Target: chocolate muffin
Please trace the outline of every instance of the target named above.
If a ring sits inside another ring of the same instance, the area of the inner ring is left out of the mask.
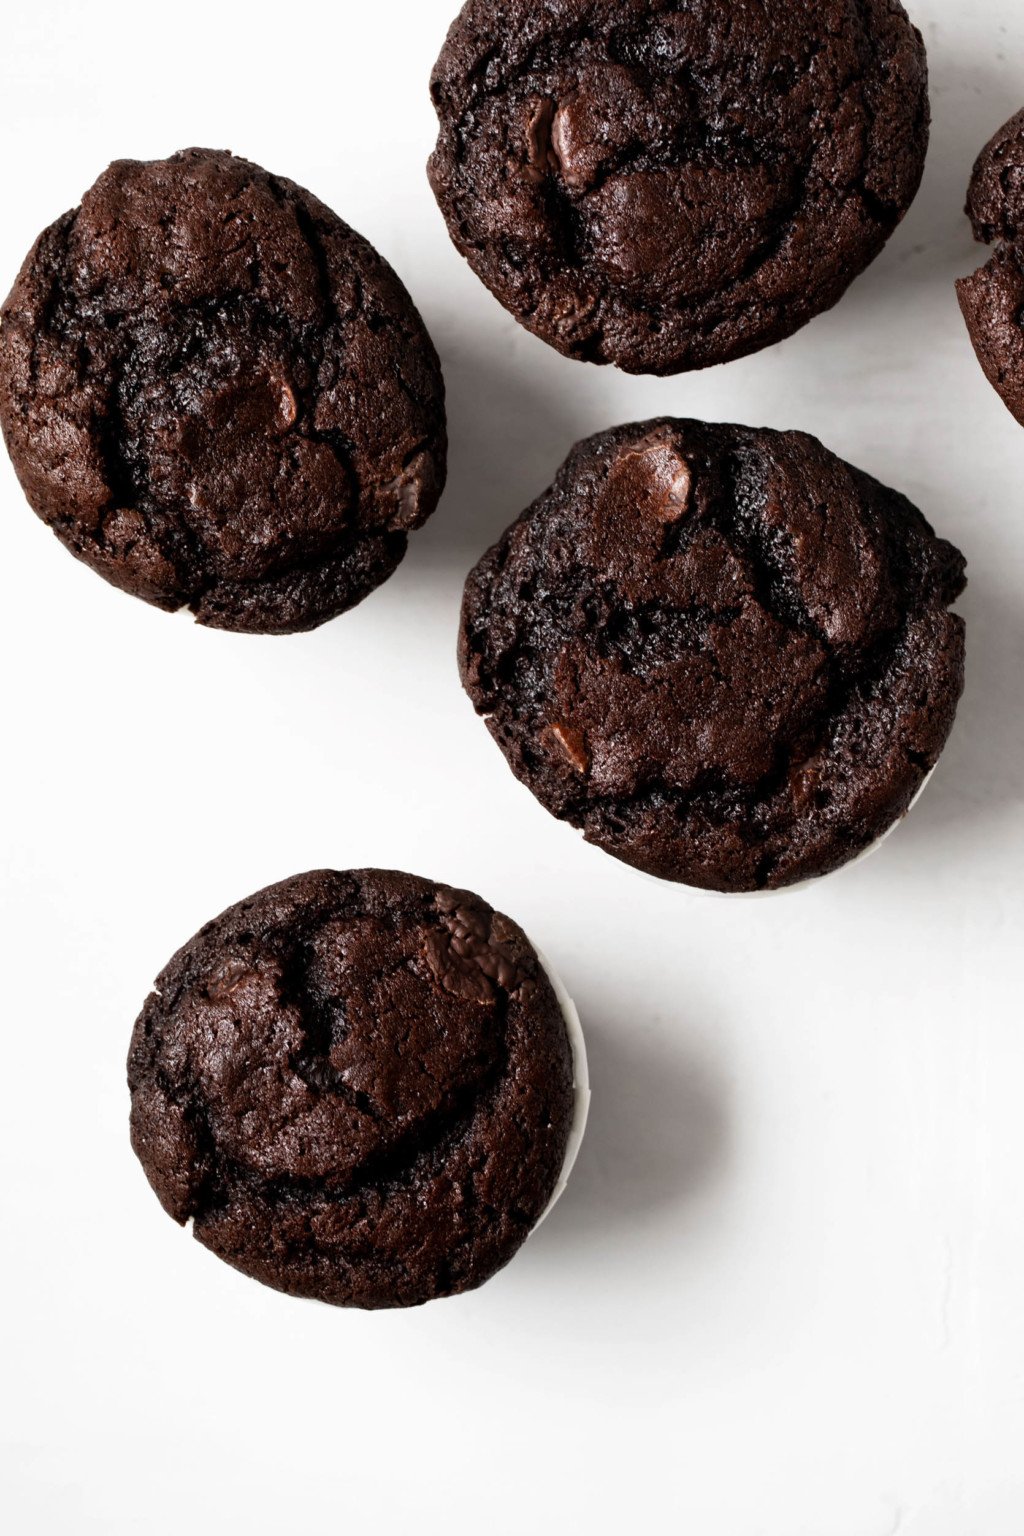
[[[356,604],[393,572],[405,552],[408,534],[433,512],[444,484],[446,447],[443,385],[437,355],[405,288],[374,249],[309,192],[226,152],[192,149],[156,162],[115,161],[81,201],[39,236],[3,308],[0,338],[0,421],[11,457],[31,506],[70,551],[115,585],[169,611],[187,606],[202,624],[239,631],[282,633],[311,628]]]
[[[804,434],[662,418],[605,432],[576,445],[551,486],[480,561],[466,583],[459,648],[463,684],[515,773],[549,810],[621,860],[667,880],[728,892],[773,889],[834,870],[870,845],[904,813],[935,762],[951,728],[964,676],[964,628],[947,609],[964,587],[964,561],[905,498],[845,463]]]
[[[165,1210],[221,1258],[246,1274],[292,1295],[363,1308],[409,1306],[477,1287],[510,1260],[543,1214],[561,1173],[573,1114],[573,1059],[562,1011],[535,951],[519,927],[474,895],[398,872],[317,871],[286,880],[242,901],[202,928],[164,969],[135,1026],[128,1063],[133,1148]]]
[[[455,245],[502,304],[524,325],[569,357],[614,364],[632,373],[668,374],[736,359],[787,337],[836,301],[882,248],[910,204],[920,183],[928,140],[927,70],[923,41],[897,0],[777,0],[771,6],[715,0],[516,0],[468,0],[451,28],[430,82],[441,129],[428,174]]]
[[[991,259],[972,276],[958,280],[956,285],[959,301],[975,351],[988,379],[1017,421],[1024,425],[1024,167],[1024,109],[1000,129],[979,156],[974,168],[966,208],[978,241],[996,246]]]

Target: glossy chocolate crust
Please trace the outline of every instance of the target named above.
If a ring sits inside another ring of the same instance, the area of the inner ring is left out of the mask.
[[[403,285],[371,246],[301,187],[225,152],[192,149],[155,162],[118,161],[109,167],[81,202],[39,236],[3,309],[0,339],[0,420],[10,454],[30,504],[69,550],[117,586],[167,610],[188,606],[203,625],[275,634],[311,628],[357,603],[396,569],[409,535],[435,508],[444,482],[446,445],[443,384],[436,352]]]
[[[966,208],[978,241],[997,247],[989,261],[972,276],[958,280],[956,285],[959,301],[975,351],[988,379],[1017,421],[1024,425],[1024,291],[1024,109],[998,131],[979,156],[973,171]]]
[[[946,741],[963,684],[964,629],[948,608],[964,586],[964,561],[905,498],[843,462],[804,435],[661,418],[600,434],[576,446],[553,483],[470,572],[465,591],[458,658],[464,685],[516,774],[549,810],[618,858],[661,878],[731,893],[775,888],[834,870],[871,844],[907,809]]]
[[[728,361],[780,340],[835,303],[891,235],[919,187],[928,140],[927,70],[923,42],[898,0],[690,0],[468,0],[451,28],[430,82],[441,129],[428,173],[453,241],[483,281],[519,321],[566,355],[639,373],[667,374]]]
[[[313,871],[270,887],[227,910],[186,944],[163,971],[136,1024],[128,1062],[132,1144],[165,1210],[223,1259],[246,1274],[290,1294],[363,1309],[410,1306],[480,1286],[513,1256],[543,1213],[561,1171],[573,1110],[573,1065],[564,1018],[535,952],[520,928],[474,895],[401,873]]]

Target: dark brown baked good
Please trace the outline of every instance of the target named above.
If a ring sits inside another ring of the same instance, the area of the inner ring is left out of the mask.
[[[454,242],[486,285],[520,322],[566,355],[641,373],[668,374],[738,358],[788,336],[835,302],[880,250],[909,206],[920,183],[929,136],[925,47],[897,0],[774,0],[772,5],[694,0],[467,0],[449,33],[430,82],[441,128],[428,173]]]
[[[576,445],[553,483],[469,574],[458,650],[463,684],[515,772],[549,810],[616,857],[665,879],[732,892],[779,887],[835,869],[872,843],[905,812],[947,740],[963,682],[963,622],[946,609],[964,587],[964,561],[905,498],[844,463],[807,435],[662,419],[605,432]]]
[[[2,312],[0,340],[0,421],[16,471],[33,508],[69,550],[117,586],[169,611],[187,605],[203,625],[273,634],[311,628],[360,601],[393,572],[405,551],[408,533],[432,513],[444,483],[446,446],[443,385],[436,353],[405,288],[371,246],[303,188],[223,152],[193,149],[156,162],[115,161],[74,209],[52,224],[34,244]]]
[[[997,246],[990,260],[973,275],[959,280],[956,285],[959,301],[975,351],[988,379],[1016,419],[1024,425],[1024,167],[1024,109],[995,134],[975,163],[966,206],[977,240]]]
[[[278,883],[233,906],[192,938],[162,971],[135,1027],[129,1058],[132,1144],[164,1208],[220,1257],[250,1276],[290,1294],[366,1308],[409,1306],[479,1286],[514,1255],[546,1208],[562,1167],[573,1110],[573,1066],[564,1018],[536,953],[519,927],[475,896],[398,872],[313,872]]]

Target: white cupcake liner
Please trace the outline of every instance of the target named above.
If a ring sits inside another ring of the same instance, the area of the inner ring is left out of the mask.
[[[574,1105],[573,1116],[558,1181],[546,1207],[531,1230],[531,1236],[548,1216],[565,1191],[582,1143],[588,1117],[591,1095],[585,1041],[577,1008],[560,978],[544,954],[532,940],[533,947],[553,989],[564,1019],[572,1053]]]
[[[734,901],[784,896],[804,892],[851,869],[872,857],[903,823],[917,804],[935,772],[937,763],[927,774],[906,810],[875,840],[849,861],[824,874],[810,877],[776,889],[735,892],[722,891],[689,885],[684,882],[668,880],[630,866],[639,877],[662,888],[672,888],[696,897]]]

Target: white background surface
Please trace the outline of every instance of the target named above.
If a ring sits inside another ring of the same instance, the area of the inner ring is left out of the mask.
[[[62,551],[25,505],[6,459],[1,465],[4,876],[2,1322],[7,1529],[18,1536],[367,1531],[390,1536],[683,1530],[696,1536],[1020,1536],[1024,1531],[1024,1057],[1020,995],[1024,621],[1024,436],[988,387],[972,355],[950,284],[980,258],[960,209],[975,152],[1024,98],[1024,11],[1019,0],[911,0],[931,53],[934,135],[923,193],[884,255],[838,307],[782,346],[701,376],[639,381],[561,359],[510,321],[453,252],[422,172],[434,135],[426,82],[456,0],[256,6],[37,1],[7,9],[0,63],[0,131],[5,149],[0,284],[6,290],[31,240],[116,156],[159,157],[190,143],[229,147],[307,185],[378,245],[411,288],[440,347],[450,392],[450,491],[394,579],[356,611],[308,636],[279,640],[210,633],[118,594]],[[908,493],[968,555],[968,690],[954,737],[920,806],[875,859],[798,895],[736,904],[642,881],[551,820],[514,781],[459,688],[452,651],[464,573],[585,432],[664,411],[812,430],[837,452]],[[360,1315],[294,1302],[233,1274],[164,1217],[129,1149],[124,1060],[131,1025],[157,969],[201,922],[260,885],[306,868],[376,863],[468,885],[522,921],[564,973],[588,1031],[595,1098],[588,1138],[567,1197],[509,1268],[478,1293],[409,1313]]]

